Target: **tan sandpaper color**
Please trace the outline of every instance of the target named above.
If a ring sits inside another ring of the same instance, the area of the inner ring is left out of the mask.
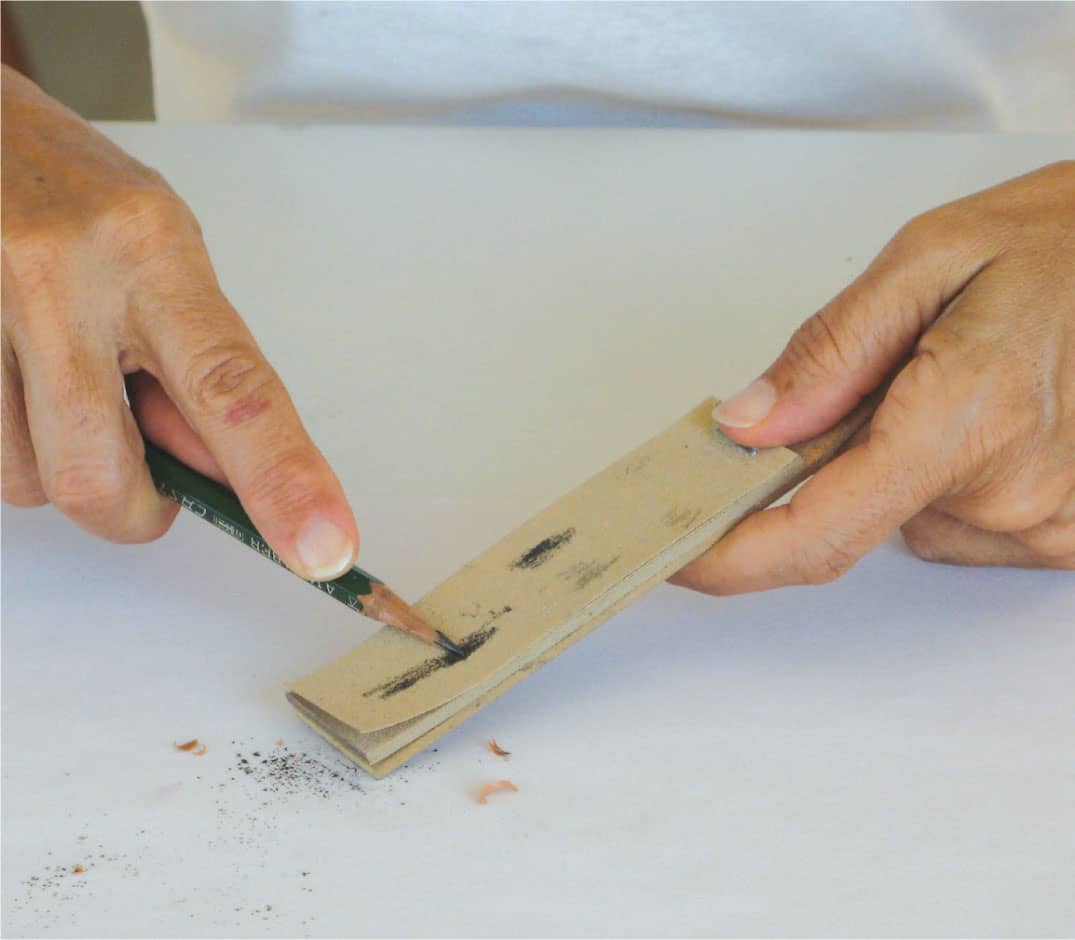
[[[647,590],[705,551],[745,515],[783,494],[839,447],[852,431],[847,420],[826,436],[797,449],[773,448],[751,455],[716,431],[710,414],[717,401],[710,398],[650,441],[620,459],[528,521],[422,598],[414,608],[470,652],[460,663],[387,627],[340,659],[292,684],[288,698],[306,721],[375,776],[387,773]]]

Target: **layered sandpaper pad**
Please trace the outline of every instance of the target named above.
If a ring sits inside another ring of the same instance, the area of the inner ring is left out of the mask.
[[[287,698],[313,728],[376,778],[390,772],[710,547],[747,514],[781,496],[838,448],[865,416],[856,413],[827,435],[796,449],[774,448],[751,454],[716,431],[711,415],[716,400],[709,399],[657,436],[603,470],[515,530],[427,594],[413,607],[432,625],[442,630],[468,653],[461,662],[387,626],[341,658],[293,683]]]

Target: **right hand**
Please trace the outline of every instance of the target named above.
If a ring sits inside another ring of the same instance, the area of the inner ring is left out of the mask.
[[[4,66],[2,87],[3,395],[3,501],[19,507],[51,503],[84,528],[114,542],[142,542],[164,534],[178,509],[156,491],[145,463],[142,433],[189,465],[233,488],[260,532],[288,566],[307,579],[324,580],[339,576],[353,564],[358,550],[358,530],[339,481],[306,432],[282,383],[221,291],[192,212],[156,172],[140,164],[25,78]],[[131,407],[124,400],[125,376]]]

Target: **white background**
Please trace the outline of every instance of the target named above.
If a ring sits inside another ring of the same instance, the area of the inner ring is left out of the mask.
[[[373,629],[365,621],[189,516],[151,547],[99,544],[47,509],[3,512],[3,888],[5,933],[12,935],[286,935],[753,934],[1046,935],[1075,928],[1075,581],[1070,574],[926,566],[893,539],[835,585],[716,600],[662,586],[385,781],[354,777],[282,700],[287,681],[333,659]],[[550,501],[713,393],[726,396],[765,367],[798,322],[856,275],[903,220],[932,205],[1072,153],[1073,139],[651,131],[519,131],[108,126],[107,133],[167,176],[200,216],[224,286],[289,384],[312,433],[336,466],[360,517],[364,563],[414,598]],[[278,738],[307,770],[295,785],[236,772],[237,760],[274,752]],[[477,806],[476,788],[503,776],[520,788]],[[198,736],[211,748],[201,759],[174,751],[170,742]],[[491,735],[515,754],[506,764],[483,749]]]

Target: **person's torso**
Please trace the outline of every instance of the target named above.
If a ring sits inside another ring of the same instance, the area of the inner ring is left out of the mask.
[[[1075,3],[990,3],[354,2],[145,2],[150,34],[158,120],[356,121],[384,120],[433,123],[699,125],[710,126],[846,126],[1023,130],[1075,130]]]

